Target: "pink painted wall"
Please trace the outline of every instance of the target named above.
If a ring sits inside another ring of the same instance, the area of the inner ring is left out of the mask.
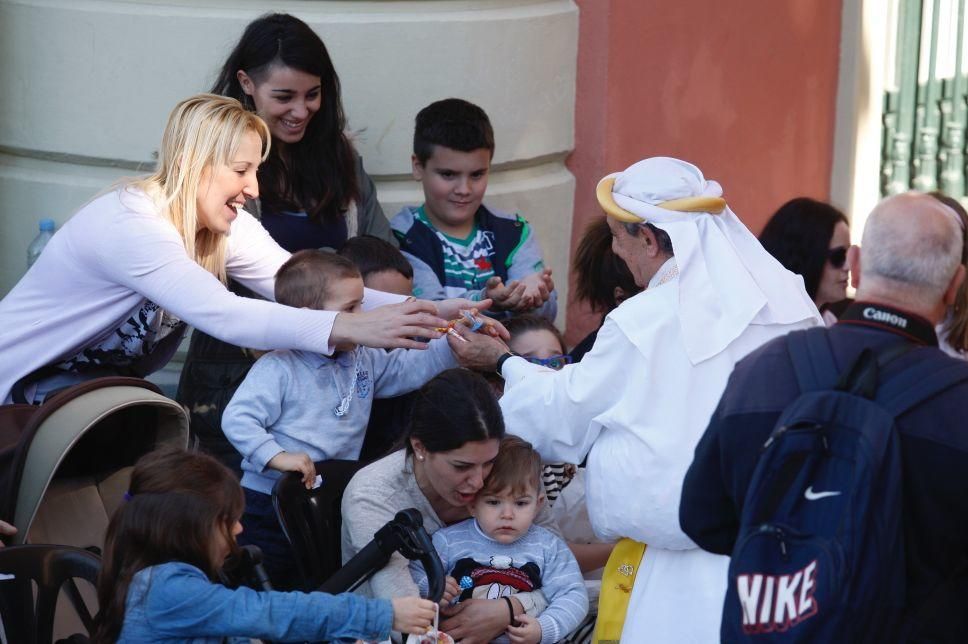
[[[566,163],[577,179],[572,251],[589,220],[602,215],[593,194],[599,177],[650,156],[675,156],[696,164],[708,178],[720,182],[730,206],[756,234],[779,205],[795,195],[829,199],[839,55],[841,2],[808,0],[745,0],[727,3],[708,0],[576,0],[580,10],[575,149]],[[567,317],[568,341],[576,342],[598,324],[598,318],[571,301]]]

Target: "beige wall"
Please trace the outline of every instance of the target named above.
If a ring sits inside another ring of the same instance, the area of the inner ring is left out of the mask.
[[[534,223],[547,256],[565,291],[575,182],[563,161],[573,147],[578,11],[572,0],[303,1],[270,3],[241,0],[154,1],[90,0],[0,0],[0,156],[0,295],[10,289],[24,271],[26,247],[35,234],[38,218],[50,216],[62,224],[80,204],[116,179],[150,166],[169,110],[179,99],[209,88],[224,57],[250,20],[267,10],[288,11],[312,24],[327,44],[343,84],[346,110],[367,170],[374,176],[385,211],[391,217],[402,204],[420,202],[419,186],[408,178],[413,116],[423,105],[440,98],[457,95],[482,105],[495,125],[497,147],[488,200],[499,208],[519,211]]]

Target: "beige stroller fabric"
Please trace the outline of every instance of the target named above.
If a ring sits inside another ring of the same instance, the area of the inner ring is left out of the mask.
[[[38,429],[29,448],[17,497],[14,521],[19,530],[16,542],[45,543],[101,548],[109,517],[122,501],[130,475],[130,465],[110,471],[92,471],[68,478],[55,477],[59,467],[82,438],[93,432],[143,432],[154,434],[144,452],[163,444],[174,443],[185,447],[188,443],[188,416],[180,405],[156,392],[137,386],[112,386],[90,391],[68,401],[48,417]]]

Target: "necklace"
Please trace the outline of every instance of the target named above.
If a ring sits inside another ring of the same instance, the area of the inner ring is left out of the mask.
[[[336,392],[340,399],[340,403],[332,410],[336,417],[342,417],[348,413],[350,404],[352,399],[354,385],[357,378],[357,368],[356,351],[351,352],[352,358],[351,369],[344,370],[350,374],[345,390],[341,388],[340,377],[341,370],[340,360],[341,356],[336,359],[333,364],[334,370],[333,375]]]

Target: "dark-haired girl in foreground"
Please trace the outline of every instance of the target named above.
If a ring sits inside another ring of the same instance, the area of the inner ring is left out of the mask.
[[[393,631],[425,633],[436,613],[432,602],[414,597],[389,600],[369,599],[348,593],[338,594],[260,591],[247,588],[230,589],[213,581],[224,560],[235,550],[243,504],[242,491],[232,472],[211,459],[170,452],[163,455],[163,461],[205,467],[205,473],[189,467],[185,474],[202,488],[190,492],[176,486],[169,491],[136,492],[113,516],[106,538],[104,564],[98,583],[99,613],[95,621],[94,644],[150,642],[221,643],[249,642],[252,637],[289,641],[348,639],[383,640]],[[141,489],[165,489],[146,484]]]

